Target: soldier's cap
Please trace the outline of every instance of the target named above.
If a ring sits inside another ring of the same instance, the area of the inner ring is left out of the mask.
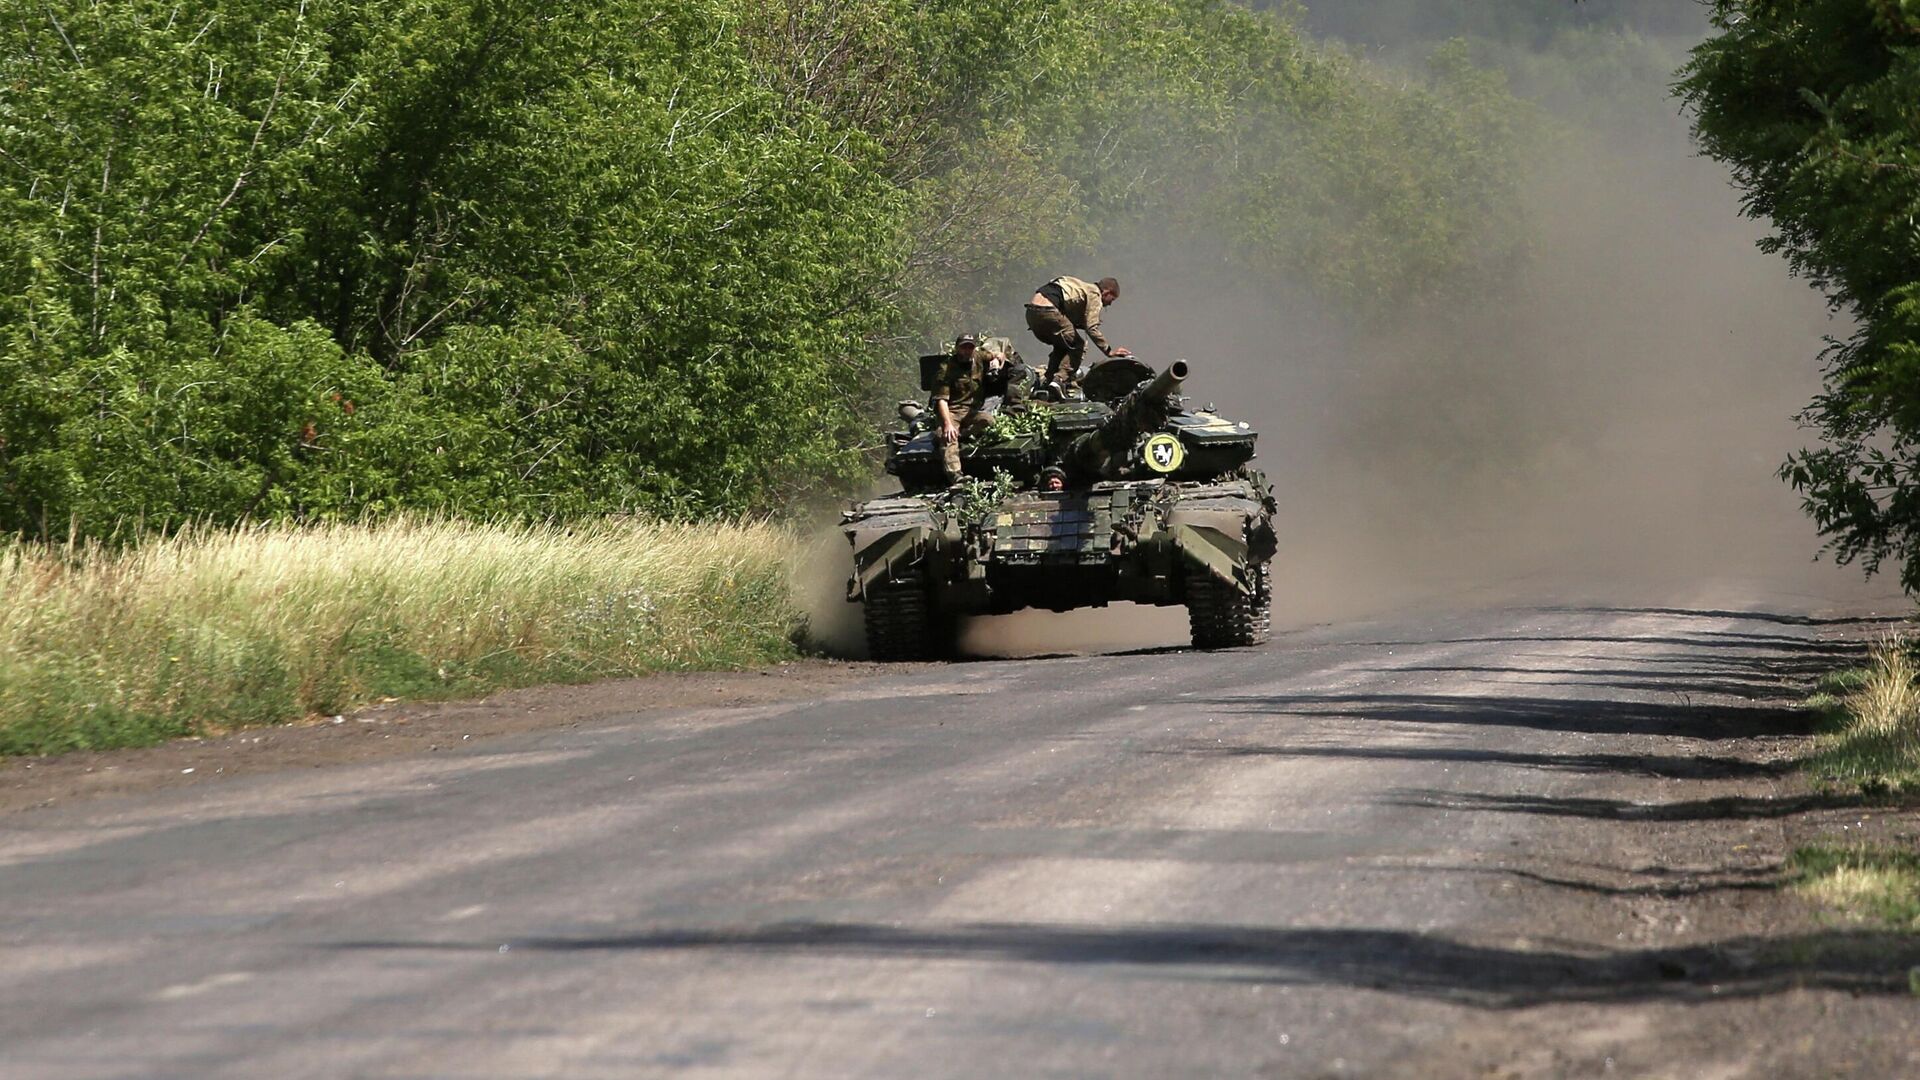
[[[1049,465],[1042,470],[1040,475],[1044,478],[1050,476],[1058,476],[1064,479],[1066,474],[1064,469],[1057,465]]]
[[[975,333],[965,332],[957,336],[955,343],[956,348],[962,345],[978,345],[978,337]]]

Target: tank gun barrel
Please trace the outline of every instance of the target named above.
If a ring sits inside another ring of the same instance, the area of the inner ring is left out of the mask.
[[[1189,373],[1189,365],[1185,359],[1177,359],[1152,379],[1143,394],[1145,400],[1156,405],[1164,404],[1167,399],[1178,392]]]
[[[1190,370],[1186,360],[1176,360],[1149,380],[1144,380],[1114,404],[1112,414],[1104,419],[1098,428],[1076,438],[1067,448],[1064,458],[1071,471],[1080,476],[1118,477],[1126,466],[1127,456],[1135,442],[1164,421],[1170,398],[1179,391]]]

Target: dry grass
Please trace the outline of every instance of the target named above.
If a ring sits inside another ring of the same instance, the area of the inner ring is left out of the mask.
[[[1916,663],[1916,638],[1893,633],[1878,640],[1864,667],[1837,672],[1823,678],[1811,703],[1825,718],[1827,728],[1807,764],[1821,783],[1855,788],[1869,795],[1920,794],[1920,663]],[[1791,862],[1796,893],[1857,920],[1873,920],[1920,932],[1920,851],[1854,844],[1809,846],[1796,851]],[[1920,969],[1916,969],[1914,993],[1920,994]]]
[[[769,525],[612,523],[574,527],[486,525],[417,519],[370,526],[272,527],[190,532],[119,550],[16,544],[0,549],[0,754],[148,743],[175,736],[336,712],[386,697],[448,697],[534,683],[748,664],[787,655],[797,626],[791,534]]]
[[[1809,765],[1823,781],[1857,787],[1871,795],[1892,792],[1920,792],[1920,663],[1915,662],[1916,641],[1907,635],[1889,635],[1876,644],[1866,667],[1830,676],[1812,703],[1828,716],[1829,727]]]
[[[1812,901],[1837,910],[1855,919],[1881,921],[1907,930],[1920,930],[1920,853],[1869,847],[1811,847],[1796,851],[1791,865],[1796,874],[1795,890]]]
[[[1903,636],[1889,636],[1882,639],[1873,651],[1871,661],[1857,687],[1842,699],[1851,716],[1851,729],[1876,737],[1911,737],[1920,733],[1920,687],[1915,686],[1916,666],[1913,655],[1914,642]]]

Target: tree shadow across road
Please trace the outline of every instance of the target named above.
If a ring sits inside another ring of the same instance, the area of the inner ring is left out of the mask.
[[[1635,636],[1585,634],[1504,634],[1463,637],[1360,641],[1343,643],[1351,646],[1391,648],[1443,645],[1492,644],[1510,645],[1587,643],[1604,645],[1665,646],[1687,649],[1749,650],[1770,648],[1811,654],[1844,655],[1862,655],[1869,646],[1859,641],[1813,639],[1789,635],[1735,631],[1700,631],[1675,635]]]
[[[1682,701],[1655,702],[1511,695],[1309,694],[1228,696],[1209,699],[1203,703],[1220,711],[1248,715],[1344,718],[1386,723],[1512,727],[1591,734],[1667,735],[1704,740],[1727,740],[1769,735],[1805,734],[1814,720],[1804,709],[1781,706],[1732,706],[1722,703]]]
[[[1852,626],[1891,628],[1911,622],[1911,617],[1904,615],[1831,616],[1815,616],[1789,613],[1644,606],[1640,607],[1624,606],[1590,605],[1586,606],[1551,606],[1534,609],[1544,613],[1620,615],[1650,615],[1730,621],[1759,622],[1783,625],[1822,628]]]
[[[1625,876],[1635,881],[1631,884],[1586,879],[1522,869],[1509,866],[1487,867],[1431,865],[1427,868],[1440,872],[1484,874],[1521,880],[1539,886],[1613,898],[1642,898],[1674,900],[1731,892],[1771,893],[1777,891],[1787,880],[1788,871],[1785,864],[1776,862],[1758,866],[1732,866],[1703,869],[1649,866],[1626,868],[1596,868],[1613,877]]]
[[[1718,695],[1748,699],[1778,695],[1796,681],[1802,681],[1834,669],[1834,661],[1822,660],[1795,665],[1777,664],[1738,666],[1725,664],[1709,667],[1699,664],[1692,667],[1668,670],[1650,666],[1634,668],[1496,666],[1486,665],[1423,665],[1365,668],[1366,673],[1399,676],[1410,674],[1454,674],[1497,677],[1518,686],[1560,686],[1688,695]],[[1512,681],[1514,677],[1525,677],[1527,681]]]
[[[1659,803],[1640,803],[1624,800],[1591,797],[1480,793],[1437,790],[1414,790],[1395,793],[1387,800],[1388,804],[1426,809],[1531,814],[1604,820],[1674,822],[1777,819],[1820,810],[1847,809],[1875,804],[1858,794],[1818,793],[1780,798],[1733,796]]]
[[[1712,740],[1807,733],[1814,718],[1804,710],[1777,704],[1735,704],[1697,699],[1718,696],[1747,699],[1774,697],[1864,654],[1866,642],[1816,639],[1779,633],[1707,629],[1659,635],[1549,633],[1353,643],[1366,648],[1458,644],[1515,646],[1493,663],[1382,664],[1372,671],[1386,675],[1463,675],[1482,678],[1491,688],[1481,694],[1323,693],[1223,696],[1207,702],[1219,709],[1246,715],[1322,716],[1390,723],[1494,726],[1589,734],[1666,735]],[[1789,625],[1820,627],[1830,623],[1805,617],[1674,609],[1644,609],[1644,613],[1722,619],[1744,618]],[[1528,688],[1587,691],[1593,696],[1561,696],[1527,692]],[[1573,657],[1558,647],[1569,644],[1599,646]],[[1619,700],[1626,693],[1666,696],[1663,700]],[[1570,609],[1598,613],[1621,613],[1628,609]],[[1604,648],[1617,645],[1633,646],[1631,653]],[[1529,645],[1551,647],[1545,652],[1524,651]]]
[[[628,934],[532,937],[500,942],[348,941],[332,948],[363,950],[656,954],[718,953],[830,959],[863,958],[1035,964],[1059,968],[1094,966],[1163,970],[1178,977],[1257,983],[1373,989],[1490,1009],[1512,1009],[1559,1003],[1617,1003],[1755,998],[1802,989],[1836,990],[1858,995],[1906,994],[1908,968],[1920,961],[1920,936],[1857,930],[1836,930],[1784,937],[1742,937],[1696,946],[1600,951],[1500,947],[1414,931],[1362,928],[1266,928],[1203,924],[1100,927],[1017,923],[983,923],[921,928],[849,922],[798,922],[744,927],[652,929]]]
[[[1500,765],[1560,772],[1631,775],[1657,779],[1716,780],[1776,779],[1792,772],[1796,765],[1788,761],[1755,761],[1729,756],[1604,753],[1537,753],[1476,747],[1328,745],[1297,746],[1197,743],[1170,748],[1150,748],[1140,752],[1151,754],[1188,754],[1205,757],[1333,758],[1340,759]]]

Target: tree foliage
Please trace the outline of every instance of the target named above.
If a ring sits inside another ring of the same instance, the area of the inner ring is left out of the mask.
[[[1859,330],[1828,350],[1826,387],[1804,416],[1825,444],[1796,454],[1782,467],[1841,562],[1859,560],[1871,573],[1892,557],[1908,590],[1920,587],[1920,227],[1920,113],[1920,6],[1905,0],[1721,0],[1714,7],[1715,35],[1697,49],[1680,85],[1695,113],[1696,134],[1706,152],[1731,165],[1750,214],[1771,221],[1774,231],[1763,246],[1785,255],[1796,270],[1827,291],[1835,306],[1853,316]]]
[[[1003,280],[1049,269],[1064,252],[1232,237],[1210,254],[1249,271],[1302,282],[1357,311],[1384,311],[1474,288],[1510,271],[1520,240],[1514,195],[1525,113],[1497,79],[1453,52],[1437,58],[1421,80],[1383,79],[1343,53],[1317,47],[1287,22],[1218,0],[1105,0],[1064,14],[1049,0],[927,5],[905,0],[768,0],[775,44],[757,49],[790,58],[763,68],[790,98],[808,88],[833,110],[879,134],[915,202],[908,297],[960,307]],[[833,96],[816,72],[850,69],[861,93]],[[872,115],[916,118],[872,127]]]
[[[1338,301],[1376,310],[1433,298],[1440,283],[1504,272],[1517,239],[1508,224],[1516,107],[1496,82],[1453,57],[1422,81],[1381,82],[1345,56],[1315,49],[1285,23],[1220,0],[1101,0],[1073,10],[1040,0],[604,0],[569,6],[522,0],[0,1],[0,530],[109,533],[131,521],[335,518],[401,508],[547,517],[630,508],[678,514],[771,509],[861,475],[868,414],[924,320],[967,314],[1000,282],[1111,239],[1230,215],[1244,224],[1220,255],[1253,272],[1303,279]]]

